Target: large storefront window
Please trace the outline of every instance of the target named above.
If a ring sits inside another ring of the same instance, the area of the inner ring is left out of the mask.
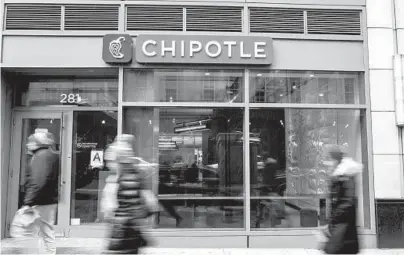
[[[202,70],[131,70],[125,72],[124,81],[125,85],[124,90],[124,101],[133,102],[224,102],[235,103],[243,101],[244,71],[210,70],[200,71]]]
[[[236,229],[249,227],[254,230],[269,228],[315,228],[325,224],[329,202],[327,198],[327,186],[331,170],[325,163],[327,146],[338,144],[344,146],[352,158],[364,164],[364,172],[359,181],[359,209],[360,225],[370,227],[369,190],[367,165],[366,122],[365,111],[361,105],[365,104],[362,73],[341,72],[250,71],[249,84],[243,84],[244,72],[216,70],[212,71],[155,69],[151,70],[125,70],[124,102],[136,102],[136,106],[123,108],[123,132],[135,135],[137,139],[136,155],[155,166],[156,174],[153,185],[165,210],[157,217],[156,228],[221,228]],[[349,105],[350,109],[329,109],[329,104]],[[176,102],[195,102],[195,107],[182,107]],[[249,98],[243,98],[244,85],[249,86]],[[200,108],[197,102],[212,103],[212,107]],[[245,138],[249,139],[249,155],[245,155]],[[249,156],[249,168],[245,169],[243,161]],[[229,107],[231,102],[238,102],[238,108]],[[249,123],[249,134],[246,133],[245,123]],[[250,203],[249,209],[245,207],[246,198]],[[244,184],[247,175],[249,190]],[[250,120],[243,121],[247,114]],[[147,107],[139,106],[143,101]],[[245,223],[248,213],[250,221]],[[288,103],[284,108],[282,103]]]
[[[319,104],[363,104],[364,100],[363,77],[358,73],[336,72],[307,72],[285,71],[273,71],[269,72],[253,71],[250,76],[250,103],[296,103]]]
[[[281,228],[314,227],[325,224],[326,212],[326,199],[328,179],[331,169],[325,164],[326,150],[329,146],[337,144],[344,146],[351,157],[358,161],[363,161],[361,148],[363,136],[364,112],[357,110],[311,109],[251,109],[250,114],[250,132],[255,138],[250,141],[251,210],[251,228]]]
[[[180,227],[185,228],[244,228],[244,205],[243,134],[243,110],[230,108],[199,108],[195,109],[181,108],[129,108],[124,111],[125,128],[123,132],[132,134],[136,136],[136,154],[144,161],[158,165],[158,177],[154,183],[154,191],[158,190],[159,200],[165,210],[157,216],[157,227],[164,228]]]

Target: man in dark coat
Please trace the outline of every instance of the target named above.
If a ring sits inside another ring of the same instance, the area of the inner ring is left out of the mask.
[[[357,227],[356,210],[357,204],[356,187],[356,176],[362,172],[362,165],[354,161],[350,158],[346,156],[340,148],[337,147],[330,150],[330,158],[335,161],[337,165],[331,177],[330,187],[331,209],[331,215],[328,226],[327,233],[328,239],[324,247],[324,252],[328,254],[359,254],[359,245]]]
[[[32,207],[38,213],[40,218],[35,222],[39,236],[43,239],[46,253],[51,254],[56,254],[55,239],[54,229],[53,228],[58,200],[58,184],[59,162],[59,158],[57,154],[50,149],[54,144],[54,139],[52,133],[41,132],[37,132],[28,138],[27,148],[32,157],[27,172],[26,191],[24,199],[24,208]]]

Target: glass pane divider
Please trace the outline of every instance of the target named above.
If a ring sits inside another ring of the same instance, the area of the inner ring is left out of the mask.
[[[296,108],[307,109],[311,108],[316,109],[369,109],[368,105],[364,104],[308,104],[286,103],[251,103],[250,102],[249,107],[254,108]]]
[[[118,135],[122,134],[123,130],[123,107],[122,103],[123,101],[123,97],[124,75],[124,71],[123,67],[120,67],[119,69],[118,84],[118,114],[117,133]]]
[[[226,102],[218,103],[196,102],[122,102],[122,106],[125,107],[196,107],[200,108],[203,107],[208,107],[233,108],[241,108],[246,107],[246,103],[232,103]]]
[[[303,199],[301,200],[316,199],[327,199],[327,197],[325,195],[324,197],[320,196],[311,196],[313,197],[307,196],[282,196],[284,197],[278,196],[252,196],[251,199],[269,199],[286,200],[296,200]]]
[[[41,111],[46,112],[55,112],[62,111],[66,112],[71,111],[117,111],[119,107],[87,107],[67,106],[46,106],[44,107],[18,107],[14,108],[14,111],[35,112]]]
[[[246,106],[244,110],[244,127],[243,131],[244,141],[243,148],[244,146],[244,161],[243,159],[244,165],[244,195],[245,199],[244,203],[245,227],[246,231],[251,231],[251,217],[250,192],[250,132],[250,120],[249,97],[249,77],[250,73],[249,69],[245,69],[244,79],[244,101],[246,102]]]
[[[158,199],[161,200],[241,200],[245,198],[243,197],[201,197],[195,196],[197,197],[191,196],[175,196],[158,195]]]

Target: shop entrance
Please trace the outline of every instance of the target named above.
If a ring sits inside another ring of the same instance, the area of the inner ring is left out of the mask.
[[[103,153],[107,145],[112,142],[117,133],[117,111],[77,111],[69,110],[55,111],[40,111],[16,111],[14,115],[10,164],[11,168],[9,184],[10,183],[8,200],[7,223],[11,223],[15,211],[22,206],[25,192],[26,173],[30,157],[27,153],[26,145],[28,136],[39,130],[46,130],[54,135],[56,144],[53,149],[59,156],[59,202],[57,210],[55,231],[58,237],[68,236],[72,228],[76,228],[80,225],[92,225],[102,222],[102,217],[99,210],[100,196],[100,191],[103,187],[105,178],[109,172],[104,166]]]

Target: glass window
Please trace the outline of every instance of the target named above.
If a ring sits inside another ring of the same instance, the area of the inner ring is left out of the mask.
[[[104,151],[108,144],[112,143],[117,133],[117,112],[112,112],[81,111],[79,112],[74,112],[73,135],[72,178],[71,187],[71,219],[82,224],[94,223],[103,221],[103,216],[100,211],[100,195],[105,185],[105,181],[110,173],[104,165]]]
[[[125,70],[124,77],[124,101],[129,102],[235,102],[243,102],[244,76],[244,70],[237,71],[217,70],[157,70],[146,70]]]
[[[158,192],[159,200],[165,210],[158,215],[156,223],[158,228],[171,228],[175,227],[188,228],[243,228],[244,224],[243,151],[243,109],[223,108],[143,108],[138,107],[124,109],[124,132],[135,135],[136,139],[136,145],[135,152],[141,159],[154,165],[158,165],[158,176],[153,177],[153,189]]]
[[[363,144],[366,139],[366,133],[362,130],[365,123],[364,111],[355,110],[318,109],[252,109],[250,113],[250,158],[251,192],[251,228],[281,228],[314,227],[325,224],[326,208],[327,202],[326,197],[327,191],[328,177],[332,170],[327,166],[325,149],[330,145],[337,144],[346,147],[349,155],[355,160],[367,164],[366,155],[362,153]],[[359,182],[361,191],[368,189],[366,172]],[[361,193],[359,202],[367,209],[369,201],[363,198],[363,193]],[[362,216],[368,212],[360,211],[358,214]]]
[[[21,106],[33,106],[56,105],[75,105],[82,106],[113,107],[118,105],[118,79],[81,79],[79,80],[38,80],[20,84],[18,87],[16,98],[16,105]]]
[[[285,71],[252,71],[250,77],[250,102],[255,103],[296,103],[319,104],[364,104],[364,86],[363,75],[359,73],[345,72],[307,72]]]

